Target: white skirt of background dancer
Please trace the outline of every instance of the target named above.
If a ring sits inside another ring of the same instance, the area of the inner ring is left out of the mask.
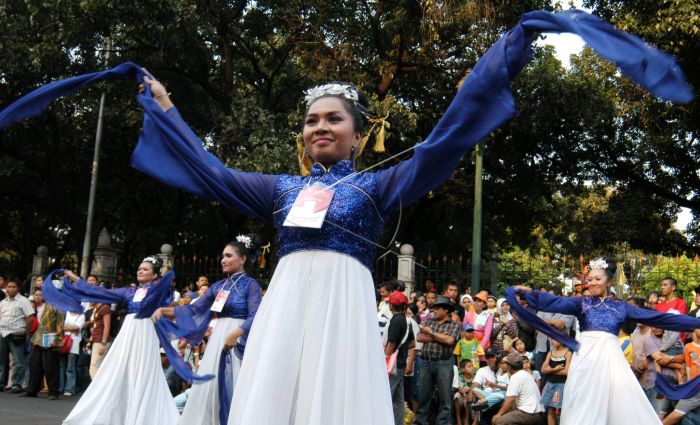
[[[219,425],[219,404],[218,381],[219,364],[224,343],[228,334],[240,326],[244,321],[243,319],[229,318],[218,318],[208,340],[204,354],[200,362],[197,374],[202,375],[212,374],[217,376],[214,379],[200,383],[194,383],[181,417],[179,423],[183,425]],[[241,366],[241,360],[232,352],[233,366],[233,388],[235,388],[236,378]]]
[[[169,425],[177,423],[179,415],[163,373],[160,357],[159,344],[154,325],[150,319],[136,319],[134,314],[128,314],[125,319],[118,335],[104,359],[94,379],[63,423],[67,425]]]
[[[263,424],[288,425],[386,425],[394,423],[390,390],[376,316],[375,292],[371,272],[353,257],[329,251],[298,251],[284,256],[279,263],[257,313],[247,342],[245,356],[234,393],[228,425],[258,425]]]
[[[618,337],[610,333],[601,331],[584,331],[579,334],[580,350],[573,355],[564,391],[561,419],[561,425],[601,424],[612,425],[659,425],[661,422],[633,373],[619,345]]]

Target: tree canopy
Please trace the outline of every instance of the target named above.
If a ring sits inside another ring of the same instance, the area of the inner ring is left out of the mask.
[[[303,90],[315,84],[335,80],[353,81],[369,95],[373,112],[392,123],[386,155],[367,151],[360,165],[369,165],[425,139],[453,96],[458,82],[491,44],[529,10],[552,7],[549,1],[350,1],[149,0],[128,3],[111,0],[64,2],[57,0],[9,0],[0,4],[0,109],[41,84],[131,60],[144,66],[165,83],[182,115],[214,154],[230,166],[258,172],[298,172],[294,156],[294,134],[301,130]],[[533,60],[513,84],[519,115],[485,140],[484,246],[491,251],[516,247],[578,255],[582,252],[613,250],[619,242],[656,253],[692,250],[692,244],[671,227],[680,205],[698,213],[698,102],[680,107],[661,102],[617,74],[612,66],[587,50],[573,59],[571,69],[563,68],[549,48],[537,48]],[[90,88],[53,103],[46,114],[14,125],[0,132],[0,235],[0,249],[11,262],[6,271],[26,274],[37,245],[47,245],[55,256],[81,251],[100,92],[108,93],[94,230],[106,226],[124,251],[124,265],[168,242],[181,254],[216,254],[235,233],[253,231],[272,241],[273,228],[160,184],[128,167],[128,158],[138,138],[142,119],[132,83],[109,83]],[[398,225],[397,240],[422,250],[464,252],[470,249],[474,165],[468,154],[447,184],[405,210],[400,222],[389,223],[381,244],[388,244]],[[697,28],[674,16],[700,16],[692,2],[665,0],[650,8],[646,2],[590,1],[597,14],[675,54],[696,88]],[[113,46],[106,61],[107,39]]]

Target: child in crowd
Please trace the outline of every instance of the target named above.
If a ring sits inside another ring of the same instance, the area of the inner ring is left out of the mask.
[[[556,425],[556,410],[561,409],[562,405],[565,384],[572,355],[570,351],[556,340],[549,338],[551,350],[548,352],[541,369],[543,375],[547,375],[547,379],[541,400],[541,404],[547,409],[547,419],[548,425]]]
[[[538,390],[541,390],[541,376],[540,372],[535,369],[535,361],[526,359],[523,364],[523,369],[532,375],[534,380],[537,385]]]
[[[455,375],[452,386],[454,393],[454,404],[457,421],[457,425],[466,425],[470,424],[470,409],[467,407],[471,404],[473,397],[471,387],[475,375],[474,363],[468,359],[460,360],[459,366],[459,370]]]
[[[503,358],[499,357],[499,369],[496,374],[496,384],[487,384],[487,388],[476,388],[472,389],[473,397],[477,399],[471,407],[475,410],[482,410],[494,405],[505,400],[505,396],[509,380],[507,363],[502,359],[506,356],[504,354]]]
[[[531,352],[527,351],[525,343],[522,340],[518,339],[514,344],[514,345],[511,350],[511,351],[516,352],[529,360],[533,360],[533,355]]]
[[[622,351],[624,355],[630,366],[632,366],[634,362],[634,351],[631,336],[636,328],[636,322],[630,320],[626,320],[623,324],[619,331],[618,340]]]
[[[700,374],[700,329],[695,329],[691,335],[692,341],[684,346],[684,353],[686,368],[686,375],[689,381],[693,379]]]
[[[457,364],[461,364],[462,360],[467,360],[473,363],[474,369],[475,371],[479,369],[479,361],[484,355],[484,350],[479,342],[475,337],[473,327],[469,322],[463,325],[462,337],[456,344],[453,354],[456,356]]]
[[[486,309],[489,311],[494,315],[498,315],[497,304],[497,298],[493,295],[488,294],[490,295],[487,296]]]

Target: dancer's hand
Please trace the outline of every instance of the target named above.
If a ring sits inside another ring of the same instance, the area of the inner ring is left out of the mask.
[[[230,332],[227,336],[224,342],[224,348],[223,346],[224,351],[227,351],[231,349],[237,345],[238,338],[243,335],[244,332],[242,328],[236,328],[236,329]]]
[[[74,282],[80,279],[80,277],[74,274],[72,271],[68,270],[64,270],[63,272],[65,276],[67,276],[71,282]]]
[[[155,322],[163,317],[163,314],[162,307],[155,310],[151,317],[151,319],[155,324]]]
[[[147,76],[144,76],[144,82],[150,86],[151,91],[153,98],[159,105],[163,111],[166,111],[174,106],[174,105],[170,99],[167,90],[163,84],[156,80]],[[138,89],[139,93],[143,93],[145,90],[144,84],[140,84]],[[144,67],[144,71],[148,72]]]
[[[522,285],[515,285],[514,287],[517,292],[532,292],[532,288]]]

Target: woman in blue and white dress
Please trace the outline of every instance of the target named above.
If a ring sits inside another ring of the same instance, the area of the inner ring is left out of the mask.
[[[179,416],[163,373],[159,348],[159,340],[154,325],[148,318],[156,308],[170,304],[172,297],[172,271],[160,278],[161,260],[154,255],[143,259],[136,273],[137,287],[116,288],[110,290],[87,283],[70,271],[65,271],[65,275],[72,281],[72,285],[65,284],[63,290],[57,293],[53,287],[48,291],[49,297],[44,296],[48,303],[62,304],[61,297],[70,296],[77,302],[97,302],[109,304],[127,303],[128,313],[119,332],[95,377],[63,423],[65,425],[147,425],[154,424],[171,425],[176,423]],[[50,281],[46,286],[52,285]]]
[[[608,256],[590,262],[589,283],[590,296],[563,298],[522,286],[507,288],[506,295],[516,312],[539,330],[556,339],[571,349],[577,349],[571,360],[565,385],[561,417],[561,425],[596,424],[621,425],[657,425],[662,423],[629,366],[619,345],[618,333],[625,320],[629,319],[659,328],[678,331],[687,331],[700,327],[700,320],[689,316],[668,314],[640,308],[610,297],[610,289],[616,269],[615,261]],[[540,311],[573,315],[578,318],[581,331],[576,342],[566,335],[560,334],[534,314],[522,308],[515,298],[516,292],[526,299],[528,306]],[[664,379],[657,373],[657,381]]]
[[[226,424],[229,413],[232,394],[240,368],[244,353],[248,334],[261,301],[261,292],[258,282],[245,273],[244,266],[247,260],[252,260],[257,250],[257,242],[254,236],[239,235],[235,240],[226,245],[222,253],[221,266],[227,277],[214,283],[204,295],[191,304],[179,307],[162,307],[155,311],[152,318],[156,323],[165,325],[168,330],[178,338],[187,338],[190,343],[196,344],[201,341],[213,317],[217,318],[216,323],[208,339],[206,349],[198,370],[198,374],[218,374],[222,360],[229,363],[224,367],[225,373],[216,379],[193,385],[179,423],[185,425],[213,425]],[[174,324],[161,317],[175,320]],[[225,394],[219,393],[222,388]]]

